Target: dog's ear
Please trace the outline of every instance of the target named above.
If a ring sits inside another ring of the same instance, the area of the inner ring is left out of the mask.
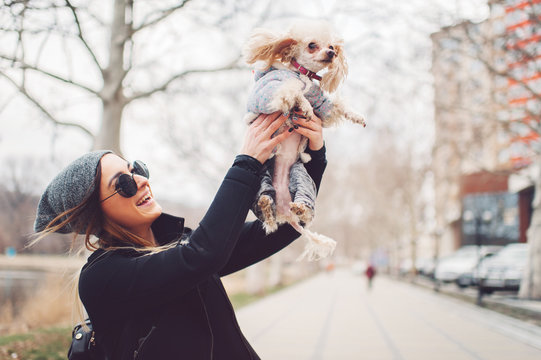
[[[323,76],[321,82],[321,88],[326,91],[331,93],[335,91],[348,74],[348,67],[346,58],[344,52],[343,45],[344,44],[340,43],[334,46],[336,54],[336,56],[332,63],[329,67],[327,72]]]
[[[258,61],[265,61],[269,68],[273,62],[277,60],[287,62],[291,60],[293,47],[297,42],[293,39],[286,36],[279,36],[265,29],[256,29],[249,38],[243,49],[243,57],[247,64],[252,64]]]

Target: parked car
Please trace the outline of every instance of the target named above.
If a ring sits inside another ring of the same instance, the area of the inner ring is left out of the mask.
[[[432,269],[432,274],[433,272],[434,265],[434,260],[429,258],[417,258],[415,264],[415,270],[416,274],[421,275],[430,276],[426,273]],[[405,276],[411,274],[412,268],[412,260],[408,258],[401,261],[398,270],[400,276]]]
[[[460,286],[467,286],[471,284],[472,273],[478,264],[479,260],[492,255],[502,248],[499,246],[482,246],[479,248],[474,245],[468,245],[459,249],[454,253],[446,257],[440,259],[437,263],[434,275],[435,281],[442,283],[447,283],[456,282]],[[457,281],[460,277],[460,282]]]
[[[494,291],[518,291],[526,264],[528,253],[528,245],[524,243],[514,243],[506,246],[494,256],[482,262],[476,275],[477,281],[481,291],[485,293],[491,293]]]

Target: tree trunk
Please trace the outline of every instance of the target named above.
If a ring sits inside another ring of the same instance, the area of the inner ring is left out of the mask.
[[[101,126],[94,145],[95,150],[107,149],[112,151],[119,155],[122,155],[120,143],[120,134],[122,115],[124,107],[123,103],[116,101],[103,101],[103,110]]]
[[[122,116],[126,101],[123,90],[123,80],[126,72],[124,64],[125,58],[124,53],[127,42],[131,40],[131,36],[132,26],[131,22],[132,2],[128,0],[115,0],[114,5],[114,9],[113,20],[111,25],[109,49],[109,62],[107,67],[103,72],[103,87],[99,94],[102,100],[103,110],[101,126],[94,145],[94,149],[110,149],[121,156],[120,135]],[[128,14],[130,17],[130,21],[126,22]]]
[[[541,300],[541,177],[538,173],[535,180],[535,193],[532,205],[533,212],[531,222],[527,232],[527,236],[529,247],[528,259],[519,292],[519,297],[523,299],[528,299]]]
[[[270,258],[270,268],[269,272],[268,285],[270,289],[277,286],[283,285],[283,253],[279,252]]]
[[[266,262],[261,262],[250,266],[246,270],[246,292],[253,295],[259,295],[265,293],[265,274]]]

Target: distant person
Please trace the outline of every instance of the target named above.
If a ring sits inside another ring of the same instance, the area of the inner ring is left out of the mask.
[[[329,261],[325,267],[325,271],[330,274],[332,274],[335,268],[334,262],[330,261],[330,263]]]
[[[281,225],[276,232],[267,236],[260,221],[244,222],[259,188],[262,171],[274,148],[294,131],[309,138],[308,152],[313,160],[304,165],[318,188],[326,165],[325,150],[320,119],[314,118],[310,121],[300,120],[295,127],[273,138],[273,134],[287,120],[286,116],[276,113],[258,117],[248,128],[240,154],[234,160],[205,216],[195,230],[184,227],[184,219],[163,213],[151,190],[148,170],[142,162],[136,161],[132,164],[109,151],[91,152],[74,161],[54,178],[41,197],[34,228],[40,233],[37,241],[51,232],[83,234],[85,246],[93,252],[81,271],[78,286],[79,294],[95,330],[97,343],[104,349],[108,359],[122,360],[127,359],[260,359],[239,328],[232,306],[220,278],[263,260],[293,242],[300,235],[288,224]],[[97,236],[97,240],[90,239],[92,234]]]
[[[366,269],[365,272],[366,277],[367,279],[368,289],[371,289],[372,287],[373,278],[374,278],[376,274],[376,270],[374,266],[371,264],[369,264]]]

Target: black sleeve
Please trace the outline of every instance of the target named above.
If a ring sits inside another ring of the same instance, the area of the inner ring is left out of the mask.
[[[235,272],[260,261],[272,255],[287,246],[301,235],[288,224],[283,224],[273,233],[266,235],[264,230],[260,221],[256,220],[245,224],[241,232],[239,240],[226,266],[220,270],[219,275],[224,276]],[[325,152],[327,152],[324,145],[319,151],[307,151],[312,157],[311,161],[305,164],[307,171],[314,181],[318,190],[327,164]]]
[[[127,311],[151,305],[155,306],[162,301],[169,301],[172,296],[181,295],[192,289],[199,283],[222,269],[228,261],[240,235],[250,206],[259,186],[259,178],[253,173],[238,166],[233,166],[226,175],[209,209],[197,228],[192,233],[187,244],[149,255],[137,256],[125,256],[120,252],[107,257],[102,261],[98,261],[82,271],[79,286],[81,298],[85,304],[101,303],[104,297],[112,307]]]
[[[311,161],[304,164],[307,171],[314,181],[316,185],[316,188],[319,192],[319,189],[323,174],[325,170],[327,164],[326,155],[326,149],[325,144],[320,150],[314,151],[307,148],[306,151],[311,157]]]

